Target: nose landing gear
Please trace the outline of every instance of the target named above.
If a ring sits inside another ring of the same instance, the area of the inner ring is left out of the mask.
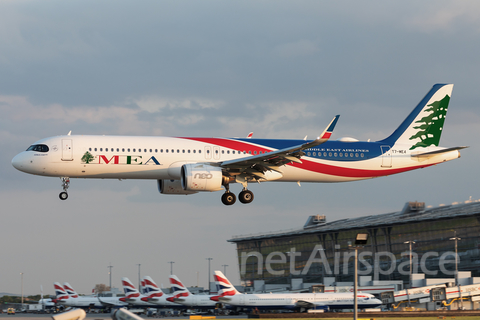
[[[68,198],[68,194],[67,191],[69,187],[70,182],[69,177],[61,177],[62,182],[62,186],[64,191],[59,194],[59,198],[62,200],[66,200]]]

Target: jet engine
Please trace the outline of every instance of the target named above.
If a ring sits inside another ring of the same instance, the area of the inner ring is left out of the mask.
[[[216,167],[204,164],[186,164],[182,166],[181,173],[181,183],[183,190],[188,191],[218,191],[222,189],[223,179],[222,171],[220,167]]]
[[[167,179],[165,180],[157,180],[158,188],[159,192],[162,194],[167,194],[186,195],[198,193],[195,191],[187,191],[182,188],[182,185],[180,180],[171,180]]]

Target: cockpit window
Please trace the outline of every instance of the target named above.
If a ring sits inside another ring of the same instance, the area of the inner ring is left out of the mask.
[[[33,145],[29,147],[26,151],[30,151],[43,152],[48,152],[49,150],[48,146],[43,144],[39,144],[37,145]]]

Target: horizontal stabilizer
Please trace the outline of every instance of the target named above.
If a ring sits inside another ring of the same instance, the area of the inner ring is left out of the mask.
[[[422,158],[435,156],[436,155],[445,153],[449,152],[464,149],[469,147],[467,146],[462,146],[458,147],[455,147],[438,150],[433,151],[429,152],[421,153],[417,154],[413,154],[410,156],[415,157]]]

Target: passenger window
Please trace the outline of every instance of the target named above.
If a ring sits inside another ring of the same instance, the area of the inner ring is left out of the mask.
[[[114,148],[111,148],[111,152],[114,152]]]
[[[144,149],[144,152],[147,152],[147,149]]]
[[[194,148],[193,153],[196,153],[196,150]]]
[[[185,153],[185,150],[183,148],[182,153]]]
[[[201,153],[201,150],[199,150],[199,153]]]
[[[104,151],[103,150],[103,148],[100,148],[100,152]]]
[[[152,149],[150,149],[149,152],[152,153]]]
[[[133,152],[136,152],[136,149],[133,149]]]
[[[165,152],[168,153],[168,149],[166,149]]]
[[[119,152],[119,148],[117,148],[116,151]]]
[[[89,151],[92,151],[92,148],[89,148]]]
[[[127,152],[130,152],[130,148],[129,149],[128,147]]]
[[[97,148],[94,148],[95,153],[97,150]]]
[[[126,149],[122,148],[122,152],[125,152],[125,150]]]
[[[155,153],[159,152],[158,151],[158,149],[155,149]]]
[[[188,149],[188,153],[190,153],[190,149]]]

